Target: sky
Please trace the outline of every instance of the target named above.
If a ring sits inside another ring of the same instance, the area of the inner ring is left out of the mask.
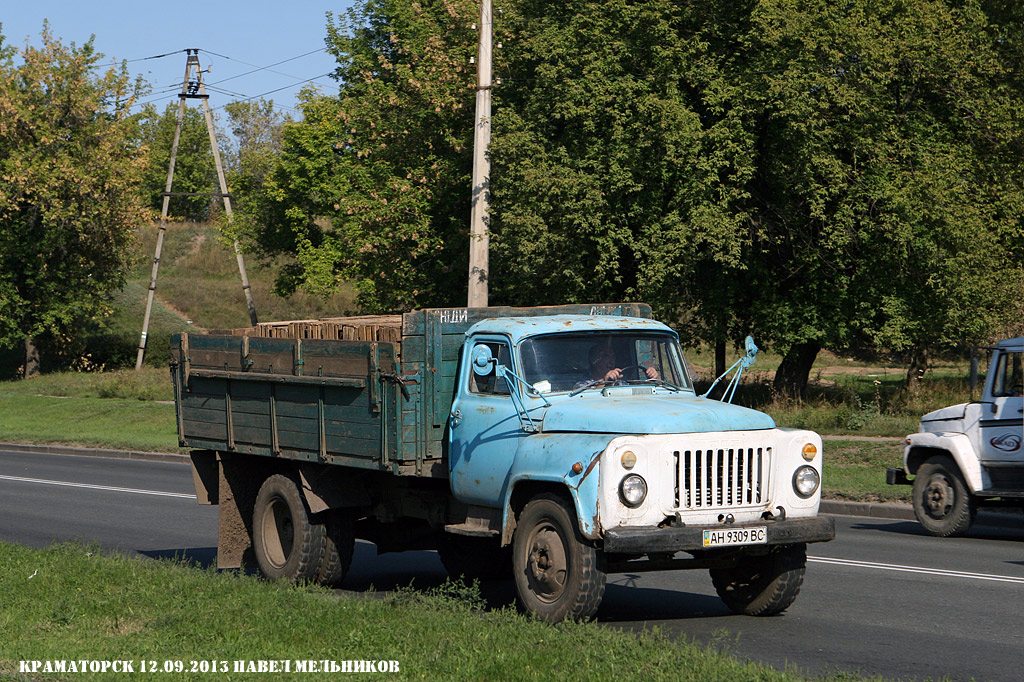
[[[326,93],[336,92],[336,83],[326,75],[336,66],[333,57],[325,51],[326,11],[343,16],[354,0],[329,0],[325,3],[302,0],[210,0],[194,3],[149,2],[136,0],[61,0],[8,0],[0,11],[0,29],[6,44],[21,49],[27,42],[38,47],[44,20],[48,20],[53,34],[64,43],[82,45],[95,35],[95,48],[106,56],[102,64],[127,59],[130,73],[143,76],[152,86],[152,93],[141,101],[152,101],[160,111],[178,98],[185,70],[187,48],[199,48],[200,67],[212,70],[202,76],[210,97],[209,104],[215,111],[231,101],[261,96],[273,100],[281,112],[297,117],[296,96],[303,85],[312,82]]]

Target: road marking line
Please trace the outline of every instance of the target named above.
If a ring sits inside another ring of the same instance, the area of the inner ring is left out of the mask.
[[[83,488],[108,491],[131,493],[190,499],[196,499],[196,495],[192,494],[137,489],[70,482],[0,475],[0,480],[8,480],[12,481],[61,486]]]
[[[889,564],[822,557],[808,557],[808,561],[820,563],[901,572],[905,572],[980,580],[1024,584],[1024,577],[1008,576],[957,571],[951,570]]]

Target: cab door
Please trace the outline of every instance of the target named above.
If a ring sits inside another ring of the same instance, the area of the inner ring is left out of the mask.
[[[526,435],[511,397],[508,382],[504,377],[498,377],[494,362],[487,373],[474,372],[472,364],[473,351],[481,344],[489,348],[491,357],[504,366],[513,369],[511,348],[508,340],[500,337],[476,337],[465,345],[458,388],[449,421],[450,430],[449,459],[451,488],[456,498],[465,503],[491,507],[500,506],[520,439]]]
[[[980,425],[980,441],[982,460],[994,462],[1013,462],[1024,464],[1024,395],[1024,365],[1024,353],[1001,350],[993,360],[993,370],[988,381],[989,390],[983,403]]]

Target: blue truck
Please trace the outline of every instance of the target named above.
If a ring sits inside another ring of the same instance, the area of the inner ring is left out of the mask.
[[[375,543],[379,552],[434,548],[453,577],[512,579],[520,607],[544,620],[582,619],[596,614],[609,573],[707,568],[717,593],[734,612],[766,616],[784,611],[797,597],[805,573],[807,544],[834,538],[833,520],[818,515],[822,461],[821,437],[809,431],[778,428],[767,414],[698,395],[674,330],[655,320],[645,304],[603,304],[519,308],[503,307],[418,310],[401,315],[277,323],[212,335],[180,334],[172,339],[172,373],[180,444],[190,449],[198,500],[219,506],[218,567],[231,568],[253,562],[267,578],[338,584],[350,566],[356,538]]]

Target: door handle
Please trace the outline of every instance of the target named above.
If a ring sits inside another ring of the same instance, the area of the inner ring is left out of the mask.
[[[450,424],[452,428],[456,427],[461,423],[462,415],[460,410],[456,409],[450,416]]]

